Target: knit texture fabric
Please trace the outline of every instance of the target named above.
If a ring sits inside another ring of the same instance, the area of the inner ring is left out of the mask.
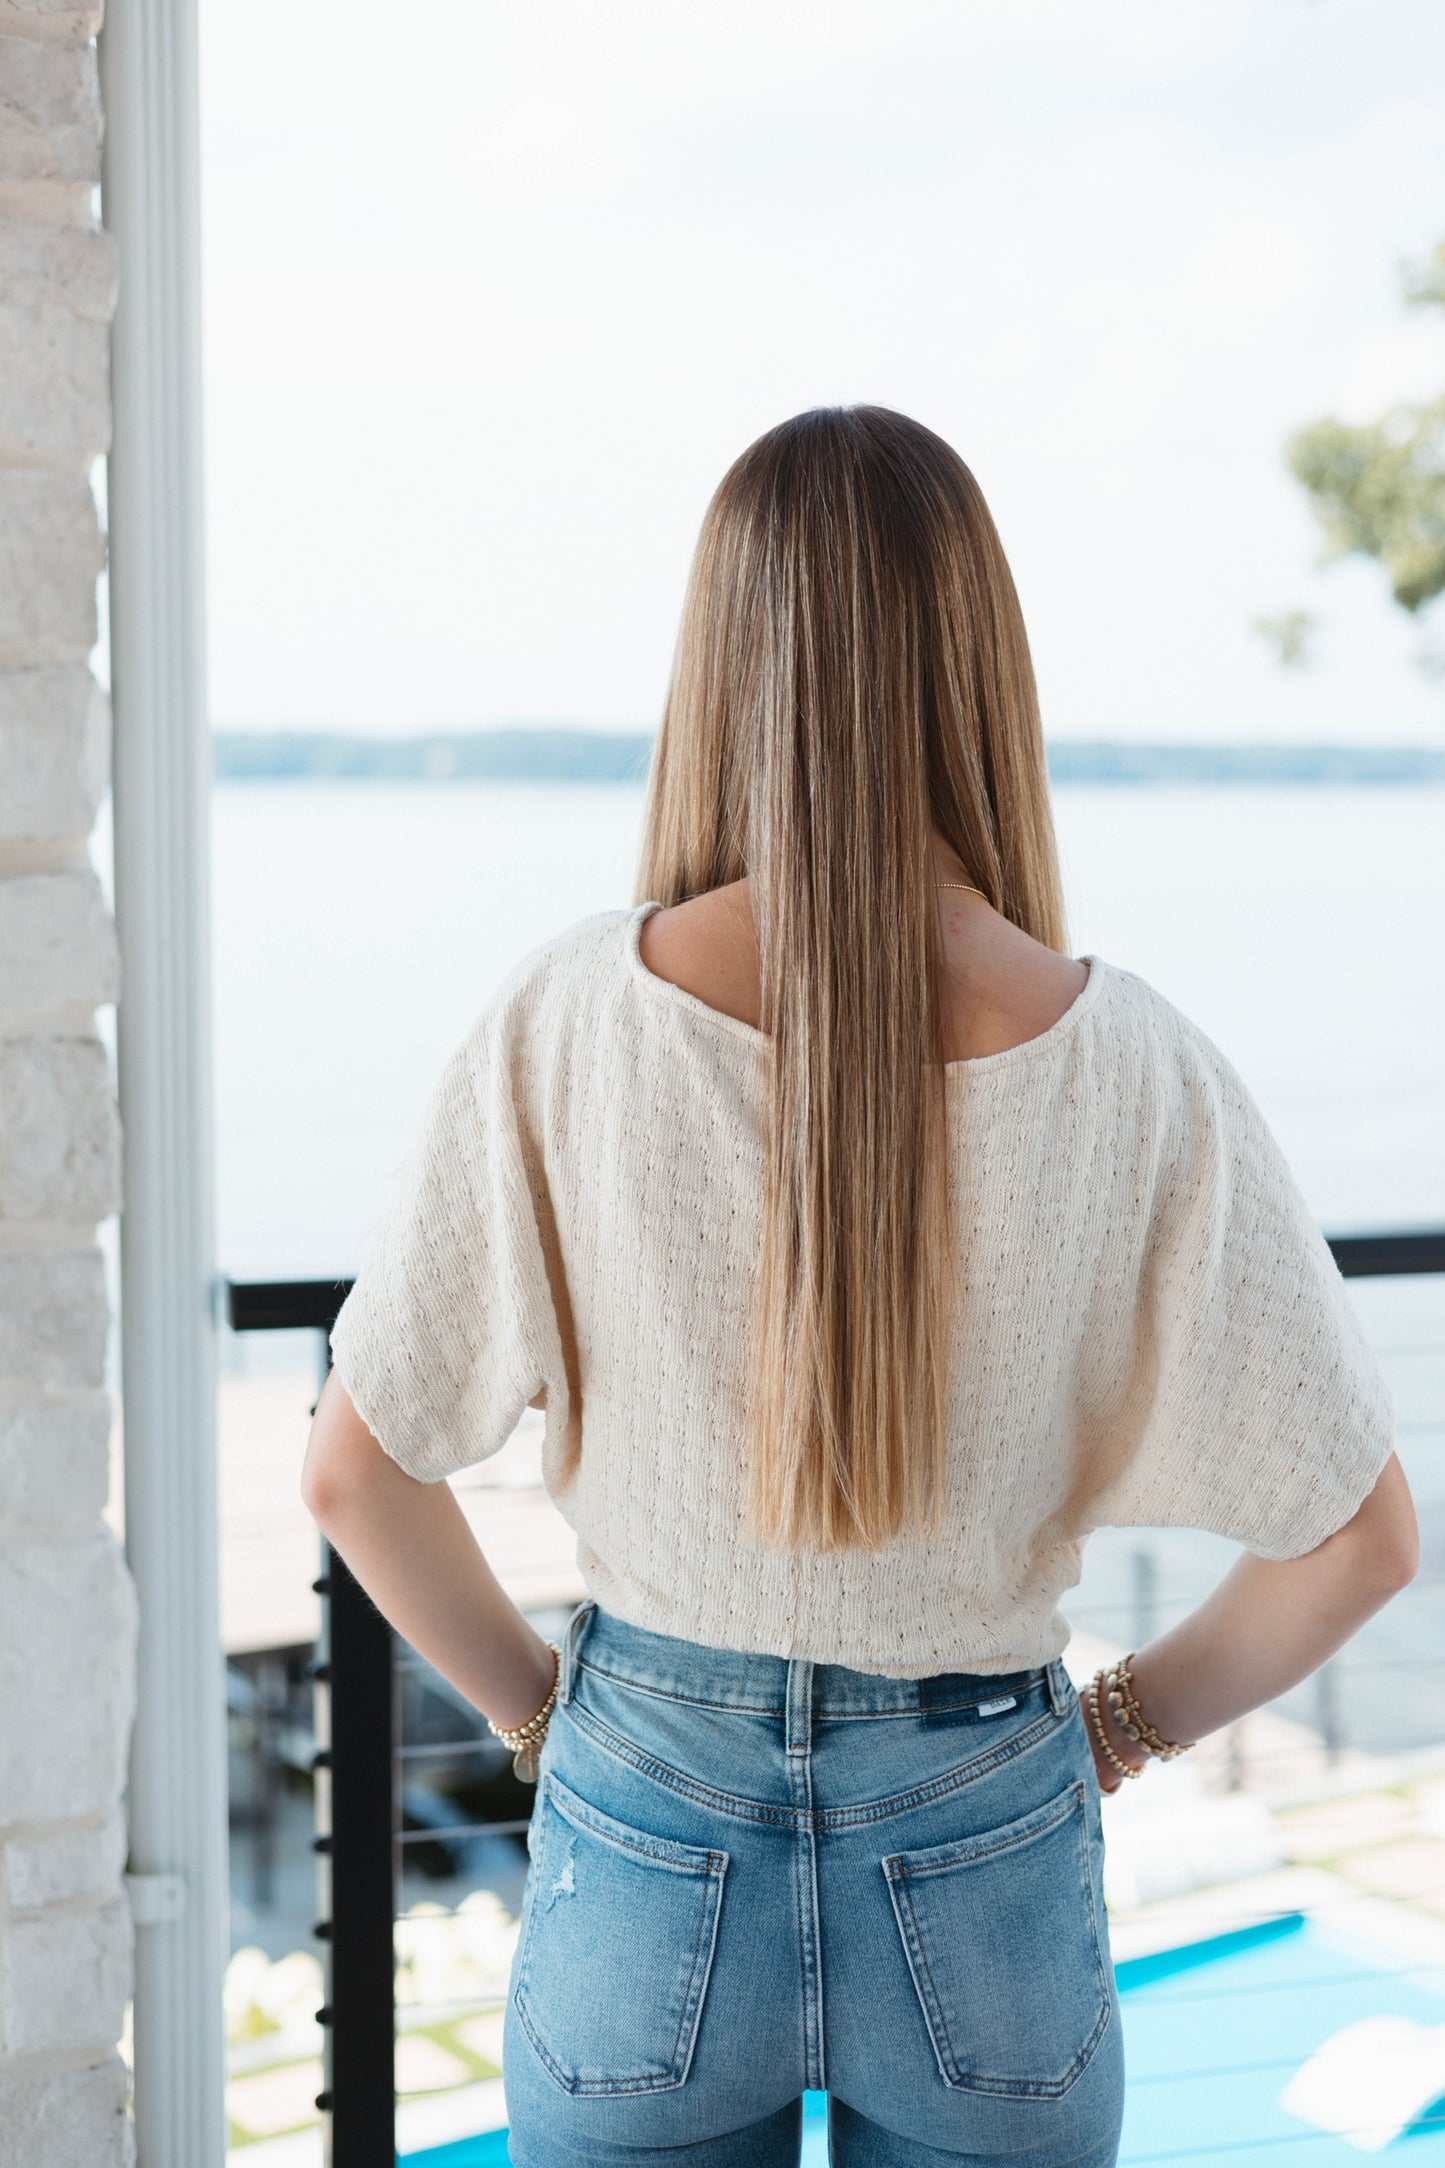
[[[498,1451],[528,1403],[545,1406],[545,1486],[576,1534],[578,1568],[599,1604],[642,1627],[714,1645],[831,1662],[901,1677],[1046,1664],[1070,1638],[1058,1600],[1078,1579],[1086,1536],[1098,1524],[1207,1529],[1274,1560],[1308,1552],[1351,1518],[1394,1447],[1390,1399],[1335,1264],[1260,1113],[1237,1074],[1209,1039],[1143,979],[1091,956],[1086,987],[1052,1029],[1016,1048],[947,1066],[951,1193],[964,1268],[951,1358],[947,1534],[900,1537],[881,1552],[787,1553],[744,1540],[744,1379],[749,1307],[760,1241],[766,1036],[647,970],[637,943],[652,902],[589,916],[533,950],[502,983],[445,1066],[330,1338],[335,1367],[359,1414],[400,1467],[430,1483]]]

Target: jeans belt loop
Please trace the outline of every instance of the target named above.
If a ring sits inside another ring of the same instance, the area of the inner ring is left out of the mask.
[[[557,1691],[557,1704],[565,1704],[571,1700],[580,1643],[587,1624],[597,1608],[596,1600],[588,1596],[574,1611],[568,1623],[561,1646]]]

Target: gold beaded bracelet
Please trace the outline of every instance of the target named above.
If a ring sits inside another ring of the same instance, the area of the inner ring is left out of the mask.
[[[1103,1752],[1108,1759],[1121,1773],[1123,1777],[1133,1779],[1143,1776],[1145,1765],[1129,1763],[1116,1753],[1105,1734],[1098,1698],[1100,1674],[1096,1674],[1085,1687],[1082,1698],[1093,1729]]]
[[[546,1644],[553,1652],[554,1662],[552,1687],[542,1707],[520,1727],[503,1727],[487,1718],[489,1728],[510,1749],[515,1750],[514,1773],[523,1782],[536,1783],[540,1754],[556,1699],[560,1678],[561,1651],[557,1644],[549,1640]]]
[[[1115,1664],[1102,1670],[1098,1675],[1110,1709],[1121,1730],[1154,1757],[1167,1760],[1188,1751],[1195,1742],[1173,1742],[1165,1740],[1143,1714],[1134,1692],[1131,1666],[1135,1652],[1131,1651]]]

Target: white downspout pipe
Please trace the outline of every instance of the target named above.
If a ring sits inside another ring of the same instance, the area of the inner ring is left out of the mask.
[[[215,1419],[216,1351],[208,865],[210,754],[205,675],[199,293],[198,46],[196,0],[112,0],[99,43],[106,128],[102,214],[119,247],[120,283],[112,346],[114,432],[109,471],[115,902],[122,959],[116,1047],[125,1168],[119,1243],[126,1550],[140,1596],[139,1682],[128,1791],[131,1885],[136,1910],[135,2097],[139,2168],[219,2168],[225,2157],[223,1979],[228,1943],[224,1665],[219,1625]]]

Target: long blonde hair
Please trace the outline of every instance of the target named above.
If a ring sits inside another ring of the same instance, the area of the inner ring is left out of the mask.
[[[747,1524],[750,1537],[791,1549],[878,1549],[908,1526],[936,1533],[944,1484],[950,1348],[957,1326],[942,1033],[942,939],[929,827],[937,828],[997,910],[1047,946],[1063,950],[1063,912],[1034,675],[1018,598],[996,530],[973,475],[946,442],[914,420],[877,406],[806,411],[762,435],[725,474],[703,518],[650,776],[635,899],[674,904],[747,876],[758,941],[762,1030],[770,1036],[762,1229],[749,1385]]]

